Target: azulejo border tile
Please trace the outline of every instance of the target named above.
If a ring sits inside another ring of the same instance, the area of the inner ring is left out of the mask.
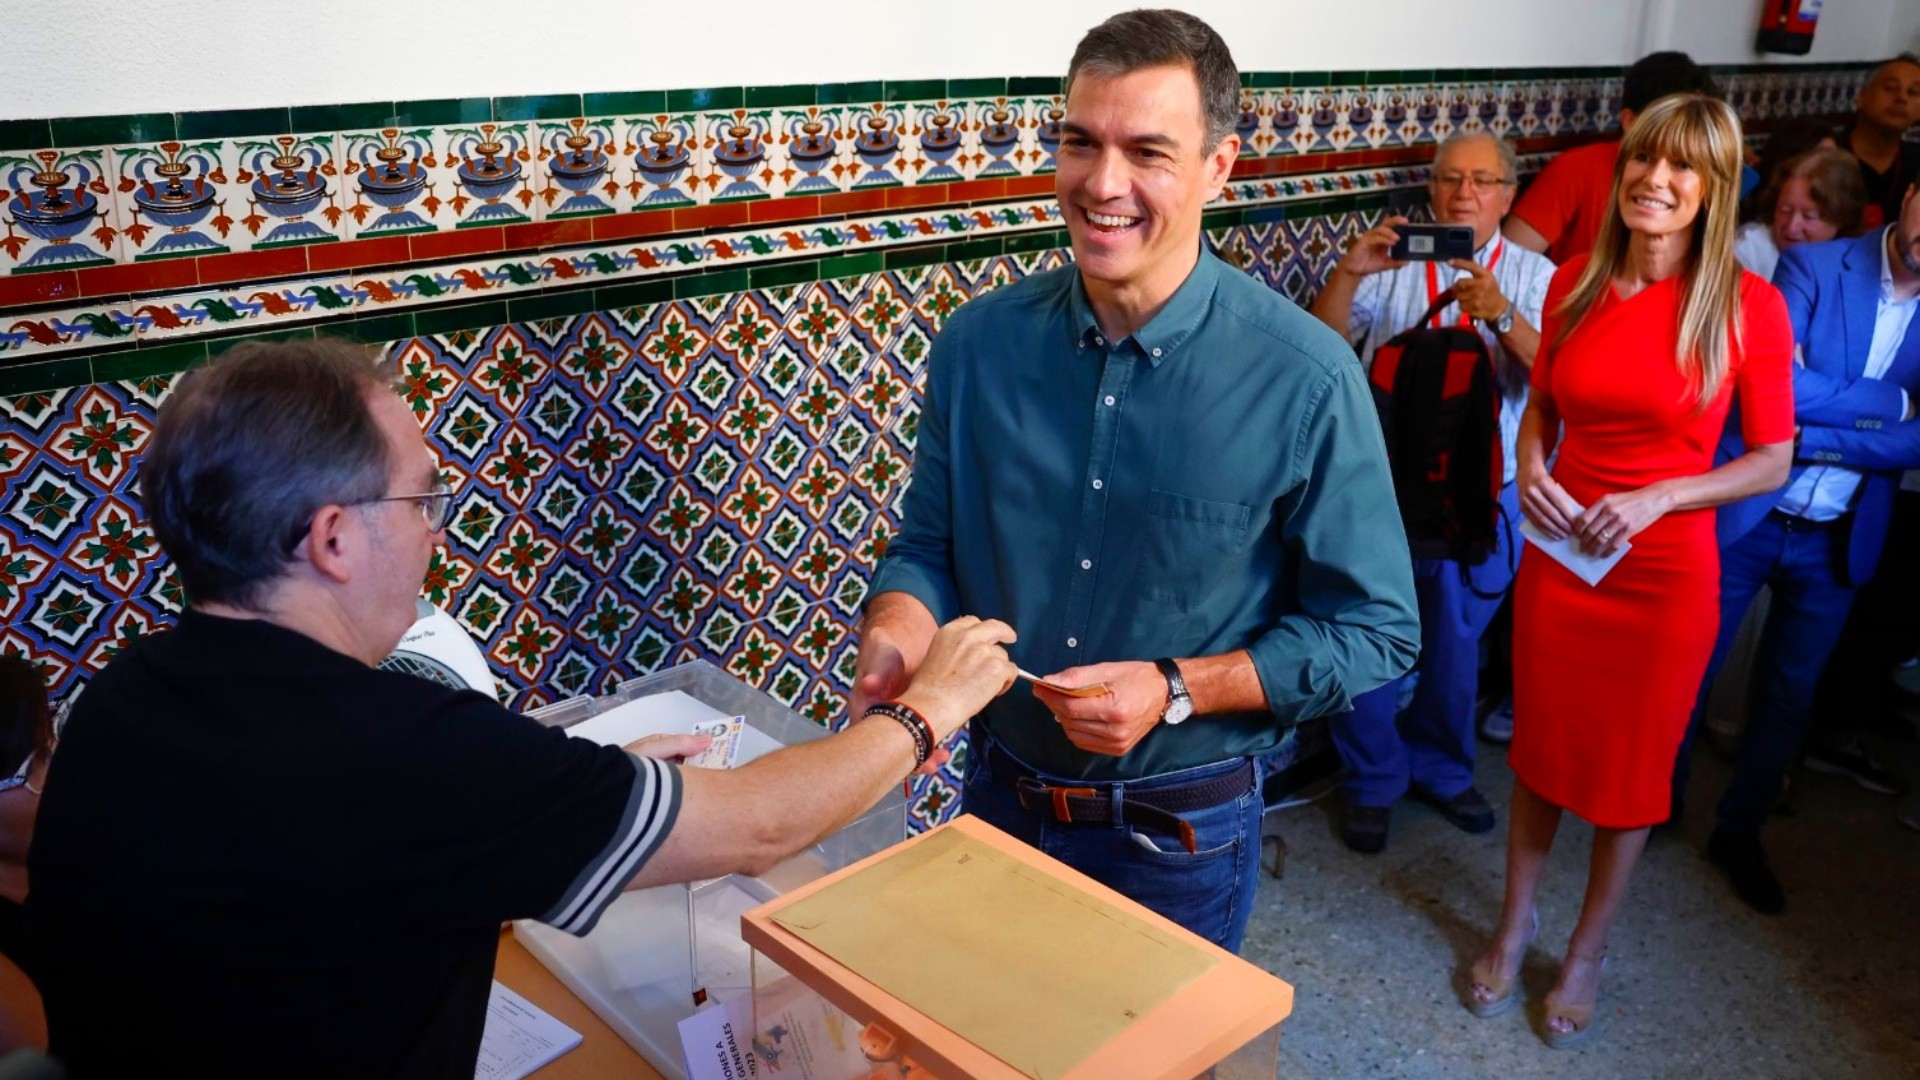
[[[132,334],[144,342],[235,329],[258,330],[490,296],[534,294],[554,285],[574,287],[664,275],[715,266],[748,265],[799,256],[835,254],[850,248],[877,250],[988,234],[1001,235],[1059,226],[1057,208],[1049,199],[1008,202],[975,209],[877,215],[798,228],[749,229],[648,245],[617,244],[472,262],[403,267],[389,272],[310,278],[269,286],[247,283],[225,288],[189,292],[169,298],[101,301],[21,319],[0,332],[0,356],[50,354],[97,345]],[[681,279],[692,295],[707,293],[699,279]],[[277,228],[299,228],[311,222],[290,220]]]

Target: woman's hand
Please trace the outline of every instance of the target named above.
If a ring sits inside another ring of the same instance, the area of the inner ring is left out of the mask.
[[[1631,538],[1658,520],[1673,508],[1674,500],[1665,485],[1655,484],[1631,491],[1608,494],[1595,501],[1574,523],[1573,532],[1583,550],[1592,555],[1610,556]]]
[[[1522,472],[1518,479],[1519,501],[1523,514],[1550,539],[1559,540],[1573,533],[1580,510],[1578,504],[1551,476],[1543,467]]]

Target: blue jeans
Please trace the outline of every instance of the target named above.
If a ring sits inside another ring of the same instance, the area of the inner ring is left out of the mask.
[[[1717,639],[1674,771],[1673,792],[1677,812],[1689,777],[1691,751],[1705,711],[1707,693],[1720,669],[1750,602],[1763,584],[1772,588],[1772,598],[1754,664],[1755,679],[1747,724],[1736,762],[1734,778],[1718,808],[1718,828],[1732,835],[1753,836],[1759,832],[1802,745],[1808,725],[1815,688],[1843,628],[1856,591],[1843,575],[1847,535],[1844,526],[1795,532],[1771,514],[1721,554],[1721,619]]]
[[[1262,813],[1258,769],[1248,790],[1236,799],[1181,815],[1195,830],[1196,854],[1187,854],[1176,836],[1125,824],[1063,824],[1025,809],[1012,789],[995,782],[989,763],[990,734],[976,726],[969,749],[962,809],[1229,951],[1238,951],[1256,893]],[[1134,792],[1197,781],[1241,768],[1242,760],[1234,759],[1120,784],[1094,784],[1020,766],[1047,784],[1094,787],[1104,794],[1117,787]]]
[[[1396,716],[1396,705],[1412,673],[1355,697],[1350,711],[1329,717],[1329,733],[1349,776],[1345,786],[1349,800],[1358,806],[1389,807],[1414,787],[1444,801],[1473,786],[1479,643],[1513,578],[1519,516],[1516,488],[1508,484],[1501,493],[1503,518],[1496,532],[1496,548],[1481,564],[1467,568],[1451,560],[1416,560],[1413,565],[1423,647],[1414,670],[1418,676],[1410,705]]]

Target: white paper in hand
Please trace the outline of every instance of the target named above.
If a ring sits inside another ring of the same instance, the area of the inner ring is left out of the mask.
[[[1613,554],[1605,556],[1591,555],[1582,550],[1576,538],[1571,536],[1558,540],[1548,538],[1531,520],[1523,516],[1520,527],[1521,534],[1544,553],[1556,560],[1589,585],[1597,585],[1631,549],[1631,544],[1623,543]]]

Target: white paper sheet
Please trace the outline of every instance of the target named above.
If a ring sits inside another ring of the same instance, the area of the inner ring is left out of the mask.
[[[1523,517],[1520,527],[1521,534],[1544,553],[1563,565],[1590,586],[1598,584],[1628,552],[1632,545],[1624,542],[1613,554],[1606,556],[1591,555],[1582,550],[1576,538],[1571,536],[1558,540],[1549,539],[1530,519]]]
[[[488,1004],[488,1012],[475,1074],[476,1080],[519,1080],[577,1046],[584,1040],[582,1036],[510,989],[494,980]]]

